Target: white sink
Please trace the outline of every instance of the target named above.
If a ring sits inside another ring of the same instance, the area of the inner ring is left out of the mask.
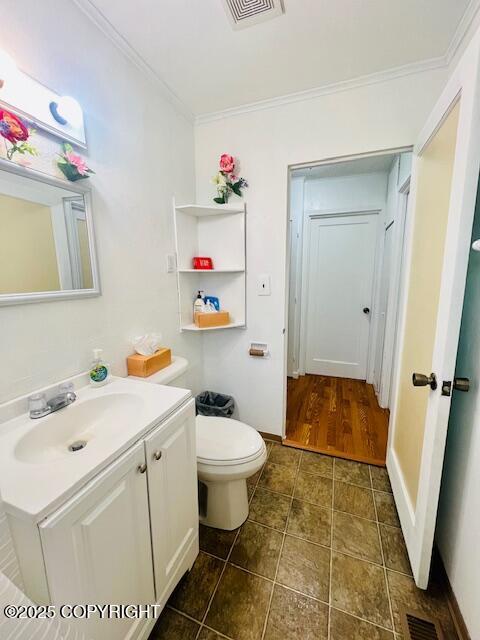
[[[43,420],[35,421],[34,426],[18,441],[14,453],[19,460],[31,463],[49,463],[59,458],[68,456],[86,454],[86,447],[96,438],[102,439],[115,437],[115,431],[123,431],[141,412],[143,405],[142,397],[131,393],[116,393],[88,399],[78,404],[74,403],[50,415]]]
[[[70,405],[40,419],[32,419],[25,413],[0,424],[0,490],[5,509],[14,515],[38,522],[51,513],[89,480],[119,456],[191,397],[191,391],[123,378],[112,378],[111,382],[100,388],[84,387],[77,390],[77,400]],[[0,410],[8,405],[0,405]]]

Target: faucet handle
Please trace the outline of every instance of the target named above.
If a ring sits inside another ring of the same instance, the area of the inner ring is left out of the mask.
[[[60,383],[59,389],[60,393],[65,395],[68,401],[72,402],[76,399],[76,395],[74,391],[74,386],[73,382],[65,382],[61,384]]]
[[[30,415],[33,417],[42,417],[47,410],[47,406],[46,395],[43,393],[35,393],[28,397]]]

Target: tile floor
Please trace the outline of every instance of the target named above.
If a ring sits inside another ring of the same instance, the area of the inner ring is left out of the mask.
[[[230,532],[200,527],[200,553],[192,570],[177,587],[151,635],[150,640],[328,640],[401,640],[399,610],[402,605],[440,618],[448,640],[457,639],[446,602],[439,586],[433,583],[427,593],[418,590],[414,585],[387,474],[383,469],[294,449],[268,442],[269,455],[263,469],[248,481],[250,504],[250,519],[236,531]]]

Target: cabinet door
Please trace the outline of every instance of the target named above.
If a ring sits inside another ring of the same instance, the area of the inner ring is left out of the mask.
[[[134,447],[97,477],[78,494],[40,525],[40,531],[52,604],[75,604],[84,603],[105,604],[154,603],[154,587],[144,446],[142,441]],[[94,619],[77,623],[93,640],[125,640],[134,636],[140,624],[144,624],[146,620],[106,620]]]
[[[175,572],[196,537],[198,530],[198,515],[194,401],[192,399],[187,405],[175,414],[145,440],[148,469],[148,480],[157,601],[161,602],[173,587],[172,582],[175,578]]]

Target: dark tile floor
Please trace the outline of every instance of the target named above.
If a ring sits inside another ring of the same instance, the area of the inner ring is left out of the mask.
[[[192,570],[179,584],[151,635],[150,640],[341,640],[401,640],[399,611],[402,605],[440,618],[448,640],[457,640],[444,595],[438,585],[432,584],[428,592],[418,591],[413,581],[387,474],[384,469],[301,451],[268,442],[269,455],[264,468],[249,480],[250,519],[236,531],[226,532],[200,526],[200,553]]]

